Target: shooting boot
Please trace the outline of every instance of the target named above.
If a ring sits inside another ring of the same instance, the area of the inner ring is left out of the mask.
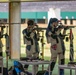
[[[62,69],[60,69],[60,75],[64,75],[64,70]]]
[[[49,72],[47,71],[43,74],[45,75],[49,75]],[[50,72],[50,75],[52,75],[52,72]]]

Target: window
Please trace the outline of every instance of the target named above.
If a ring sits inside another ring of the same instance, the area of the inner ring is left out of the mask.
[[[21,24],[24,24],[25,23],[25,19],[21,19]]]
[[[67,24],[67,19],[65,19],[64,22],[64,24]]]
[[[38,19],[38,21],[36,22],[40,23],[45,24],[45,19]]]
[[[0,19],[0,23],[7,23],[7,19]]]
[[[7,19],[4,19],[4,23],[7,23]]]
[[[70,24],[73,24],[73,19],[71,19],[70,22]]]

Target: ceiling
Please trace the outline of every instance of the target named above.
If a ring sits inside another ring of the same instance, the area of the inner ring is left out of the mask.
[[[15,1],[20,2],[38,2],[49,1],[76,1],[74,0],[0,0],[0,2],[17,2]]]
[[[51,8],[60,8],[62,12],[63,11],[76,11],[76,1],[51,1],[47,2],[49,1],[45,2],[46,1],[42,2],[21,2],[21,11],[24,12],[28,12],[26,11],[30,12],[34,12],[39,11],[37,12],[44,11],[42,12],[47,11],[48,11],[50,7]],[[0,12],[8,12],[8,3],[0,3]]]

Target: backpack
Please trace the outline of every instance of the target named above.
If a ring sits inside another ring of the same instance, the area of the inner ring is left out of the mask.
[[[14,68],[14,66],[11,66],[9,70],[8,71],[8,75],[17,75],[17,73]]]

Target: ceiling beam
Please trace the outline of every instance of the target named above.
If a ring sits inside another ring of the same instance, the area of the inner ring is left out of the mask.
[[[0,3],[4,3],[15,2],[38,2],[51,1],[76,1],[76,0],[0,0]]]

